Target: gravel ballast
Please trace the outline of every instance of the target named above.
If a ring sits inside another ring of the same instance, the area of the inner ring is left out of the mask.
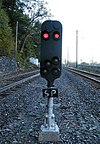
[[[60,130],[60,137],[62,142],[56,142],[56,144],[61,144],[59,143],[68,144],[99,144],[100,140],[100,89],[95,88],[94,86],[85,80],[71,73],[64,70],[63,69],[62,75],[60,78],[55,81],[55,87],[58,88],[59,92],[59,98],[54,98],[54,103],[59,105],[54,106],[54,112],[56,119],[58,125]],[[46,106],[43,104],[47,104],[47,99],[42,97],[42,89],[47,87],[46,86],[46,81],[40,77],[34,79],[34,81],[28,84],[23,86],[17,91],[13,94],[5,97],[1,99],[0,110],[0,144],[39,144],[38,140],[38,136],[39,132],[41,126],[44,122],[46,110]]]

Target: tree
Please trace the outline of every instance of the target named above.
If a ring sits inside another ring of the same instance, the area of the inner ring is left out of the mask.
[[[21,19],[23,16],[23,9],[20,8],[21,5],[22,8],[22,5],[20,3],[22,3],[18,1],[20,0],[8,0],[10,1],[6,0],[2,0],[2,7],[5,11],[7,14],[9,18],[9,24],[11,27],[13,31],[14,36],[15,36],[16,22],[21,20]],[[19,7],[19,3],[20,5]]]
[[[39,21],[35,23],[34,28],[33,26],[30,33],[27,37],[26,44],[23,51],[24,51],[26,55],[24,56],[28,57],[26,56],[31,57],[33,56],[39,59],[40,55],[40,42],[41,38],[40,40],[41,36],[41,31],[40,26],[41,28],[41,24]]]
[[[50,11],[47,10],[46,5],[47,7],[47,2],[45,2],[42,0],[8,0],[10,1],[6,0],[2,0],[2,6],[6,11],[10,19],[10,24],[13,30],[13,34],[15,34],[15,32],[16,22],[19,21],[19,26],[22,25],[22,20],[25,14],[26,15],[28,16],[27,23],[24,24],[25,30],[23,36],[21,38],[23,37],[23,39],[21,39],[21,50],[23,50],[24,49],[27,38],[29,35],[31,31],[32,26],[34,26],[34,24],[38,21],[39,21],[44,18],[49,18],[51,16]],[[20,28],[23,29],[23,27]]]
[[[45,2],[42,0],[41,1],[37,0],[33,0],[27,1],[29,0],[24,0],[25,2],[25,6],[27,6],[27,12],[30,18],[29,24],[27,26],[26,32],[24,36],[23,43],[21,49],[22,51],[24,48],[27,37],[30,33],[30,29],[31,30],[30,28],[32,24],[33,26],[37,21],[42,20],[42,19],[51,17],[50,9],[49,12],[46,7],[47,3],[48,2]]]
[[[0,55],[6,55],[10,54],[13,49],[14,45],[12,44],[14,44],[12,36],[12,31],[8,24],[9,22],[8,17],[2,8],[1,10],[0,8]]]
[[[22,61],[27,59],[28,61],[28,58],[33,56],[39,58],[40,41],[41,27],[40,29],[42,20],[50,17],[51,15],[49,10],[47,10],[46,5],[47,7],[47,3],[42,0],[6,0],[2,0],[2,7],[3,11],[5,11],[9,19],[8,24],[9,30],[10,28],[10,32],[12,28],[12,35],[11,32],[9,33],[12,37],[13,36],[15,42],[16,30],[16,24],[18,20],[18,34],[17,49],[18,51],[17,55],[18,61],[20,60]],[[7,49],[9,49],[8,47]]]

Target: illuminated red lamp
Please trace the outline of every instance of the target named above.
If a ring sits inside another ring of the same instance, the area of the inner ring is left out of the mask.
[[[49,35],[46,31],[45,34],[44,32],[42,36],[44,40],[45,38],[45,40],[48,39],[49,39]]]
[[[60,38],[60,36],[59,32],[55,32],[54,35],[54,39],[56,39],[56,40]]]

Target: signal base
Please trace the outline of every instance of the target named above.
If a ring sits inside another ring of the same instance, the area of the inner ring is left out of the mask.
[[[59,134],[59,128],[57,124],[55,124],[55,129],[49,129],[49,128],[44,126],[43,124],[41,127],[41,132],[39,134],[39,142],[55,142],[60,141]]]

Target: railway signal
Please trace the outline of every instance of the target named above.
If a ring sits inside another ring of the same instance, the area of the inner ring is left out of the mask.
[[[61,74],[62,49],[62,26],[60,22],[59,21],[55,21],[47,20],[42,24],[41,31],[41,51],[40,70],[41,76],[47,80],[48,82],[47,88],[45,89],[43,89],[43,96],[48,98],[48,108],[47,108],[48,113],[46,114],[45,123],[41,126],[41,130],[39,134],[39,141],[45,142],[54,141],[56,142],[59,141],[59,128],[55,121],[55,116],[53,113],[53,97],[58,97],[58,89],[53,87],[53,83],[55,79],[59,78]]]
[[[40,70],[41,76],[46,79],[49,83],[53,83],[53,82],[55,79],[60,77],[61,73],[61,67],[62,51],[62,26],[60,22],[58,21],[54,21],[49,20],[45,21],[42,25],[41,30],[41,55]]]

